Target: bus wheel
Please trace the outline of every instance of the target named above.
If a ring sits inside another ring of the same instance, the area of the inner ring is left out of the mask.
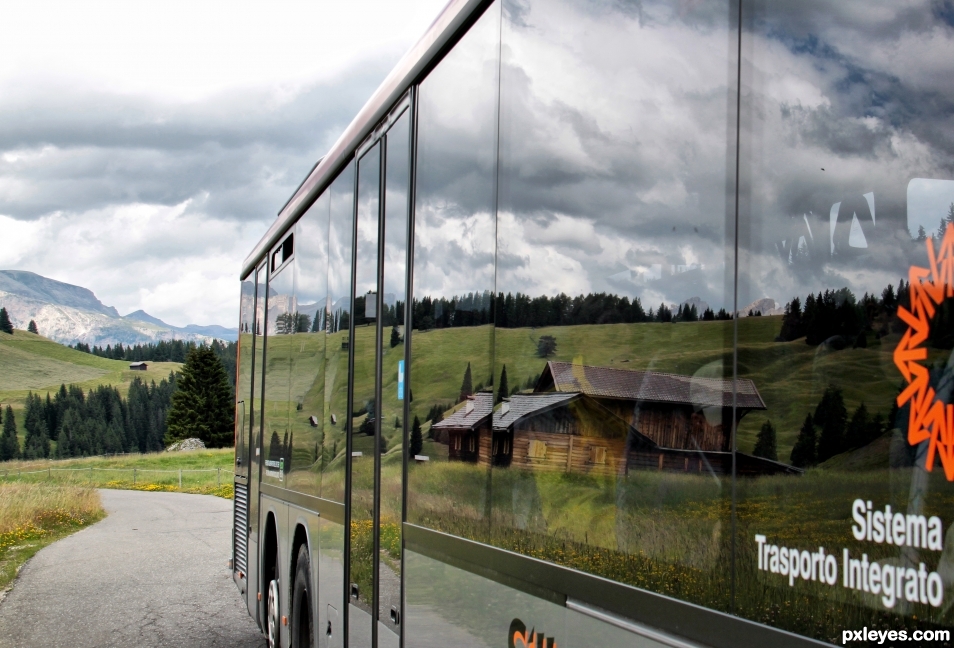
[[[279,593],[279,584],[277,577],[279,570],[278,558],[276,556],[275,572],[276,578],[270,581],[268,587],[266,612],[267,634],[267,642],[268,648],[280,648],[280,626]]]
[[[292,648],[314,648],[314,632],[310,596],[311,573],[308,547],[303,544],[299,549],[297,560],[297,566],[293,589],[292,604]]]

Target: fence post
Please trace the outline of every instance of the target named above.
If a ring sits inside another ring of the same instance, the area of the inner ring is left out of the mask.
[[[138,484],[137,483],[137,469],[135,468],[133,469],[134,475],[134,485]]]
[[[221,468],[217,468],[217,486],[220,486],[220,482]]]
[[[178,472],[179,484],[179,490],[183,489],[182,488],[182,469],[180,468]]]

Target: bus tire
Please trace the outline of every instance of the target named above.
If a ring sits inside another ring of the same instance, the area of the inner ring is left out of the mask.
[[[278,578],[280,566],[276,552],[274,571],[275,578],[268,583],[266,606],[266,636],[268,648],[280,648],[281,644],[280,635],[281,631],[280,604],[280,590]]]
[[[299,549],[297,559],[297,564],[292,597],[292,610],[291,641],[292,648],[314,648],[314,624],[312,609],[310,554],[307,545],[302,544]]]

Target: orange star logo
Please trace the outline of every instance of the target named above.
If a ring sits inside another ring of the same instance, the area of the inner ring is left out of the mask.
[[[899,306],[898,315],[909,326],[894,352],[894,361],[908,385],[897,398],[898,407],[910,403],[908,443],[915,446],[928,439],[929,445],[925,465],[926,471],[931,471],[938,455],[948,481],[954,481],[954,404],[945,405],[929,385],[929,370],[923,363],[927,358],[927,349],[924,345],[930,334],[931,319],[935,314],[937,306],[947,297],[954,297],[954,224],[948,224],[939,251],[936,255],[933,238],[927,238],[926,245],[929,268],[912,266],[909,271],[909,291],[911,311]]]

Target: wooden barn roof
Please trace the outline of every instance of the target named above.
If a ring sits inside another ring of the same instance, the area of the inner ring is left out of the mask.
[[[489,392],[479,392],[472,397],[474,405],[472,412],[467,412],[466,406],[460,408],[455,412],[434,425],[433,428],[438,429],[473,429],[479,426],[492,413],[493,407],[494,395]]]
[[[563,405],[579,397],[579,393],[532,393],[530,394],[515,394],[511,396],[509,402],[506,403],[493,414],[493,429],[506,429],[523,418],[538,414]]]
[[[551,387],[558,392],[579,392],[592,397],[698,406],[732,407],[733,381],[729,379],[707,378],[647,371],[637,371],[560,362],[549,361],[537,385],[537,389],[546,390]],[[741,409],[767,409],[753,381],[746,379],[737,379],[737,407]]]

